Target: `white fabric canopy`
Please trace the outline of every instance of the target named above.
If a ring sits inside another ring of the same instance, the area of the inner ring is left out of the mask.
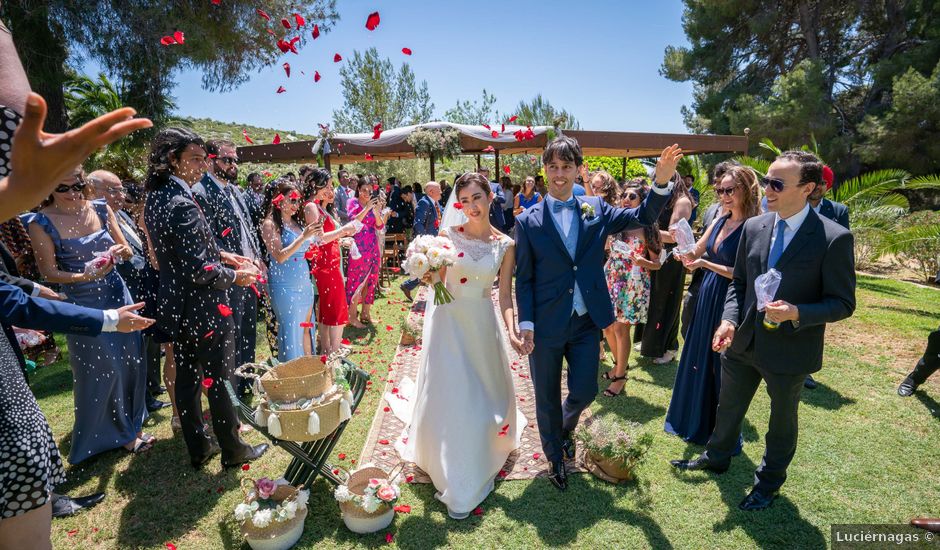
[[[511,124],[505,124],[505,131],[501,131],[503,125],[494,125],[490,130],[480,125],[467,125],[441,121],[401,127],[383,131],[378,139],[373,139],[374,133],[334,134],[330,141],[343,142],[353,145],[366,146],[388,146],[405,142],[408,136],[415,130],[419,128],[435,129],[444,128],[454,128],[464,135],[484,141],[495,143],[524,143],[517,140],[513,133],[517,131],[525,131],[530,127]],[[537,136],[545,133],[552,128],[548,126],[536,126],[531,128],[532,132]],[[319,153],[324,142],[324,138],[318,138],[312,148],[313,155]],[[497,138],[491,135],[494,130],[500,133]]]

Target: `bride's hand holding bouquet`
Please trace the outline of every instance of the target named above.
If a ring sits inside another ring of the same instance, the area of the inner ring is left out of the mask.
[[[439,305],[450,303],[454,298],[444,285],[443,276],[448,266],[453,265],[456,260],[456,255],[453,243],[448,238],[441,236],[422,235],[414,239],[408,247],[402,269],[412,277],[424,281],[428,278],[426,282],[433,283],[435,293],[434,304]]]

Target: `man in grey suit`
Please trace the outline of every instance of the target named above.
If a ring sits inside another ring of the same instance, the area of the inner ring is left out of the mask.
[[[727,469],[738,442],[742,422],[760,382],[766,382],[771,408],[764,456],[755,474],[754,487],[738,508],[747,511],[761,510],[771,505],[786,477],[787,468],[796,451],[798,427],[798,404],[805,376],[821,368],[826,324],[850,317],[856,308],[853,236],[848,230],[814,212],[807,201],[815,186],[822,184],[822,164],[816,156],[802,151],[787,151],[776,158],[761,182],[767,193],[769,213],[751,218],[745,222],[722,318],[713,340],[713,349],[722,352],[721,386],[715,428],[702,454],[696,459],[671,461],[680,470],[709,470],[721,473]],[[772,267],[783,275],[774,299],[763,312],[757,310],[755,279]]]

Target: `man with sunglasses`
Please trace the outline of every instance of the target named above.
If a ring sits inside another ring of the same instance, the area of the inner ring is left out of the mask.
[[[208,159],[208,168],[201,181],[192,188],[194,197],[204,212],[219,246],[224,251],[248,258],[263,272],[262,256],[256,233],[251,222],[250,211],[237,185],[238,159],[234,142],[223,140],[210,140],[206,144]],[[236,330],[236,365],[254,362],[257,333],[257,320],[258,298],[255,289],[260,290],[256,284],[254,288],[233,286],[229,291],[229,298]],[[244,395],[250,393],[250,380],[243,378],[239,380],[239,392]]]
[[[787,468],[796,453],[798,426],[798,404],[805,376],[821,368],[826,324],[852,316],[856,304],[853,236],[849,231],[832,221],[816,214],[808,203],[809,196],[822,181],[822,164],[816,156],[804,151],[787,151],[776,158],[761,181],[767,196],[768,213],[749,219],[745,222],[721,323],[713,336],[713,349],[722,353],[721,387],[715,428],[702,454],[696,459],[671,461],[680,470],[708,470],[720,473],[726,471],[737,445],[743,419],[761,381],[765,381],[770,399],[770,418],[763,459],[755,474],[754,487],[738,507],[745,511],[762,510],[771,505],[786,478]],[[782,280],[772,302],[761,312],[756,308],[755,278],[773,268],[782,273]]]

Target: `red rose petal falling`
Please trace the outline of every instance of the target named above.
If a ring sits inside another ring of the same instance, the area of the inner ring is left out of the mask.
[[[365,25],[368,30],[373,31],[376,29],[380,22],[380,17],[378,12],[374,12],[369,14]]]
[[[222,231],[221,236],[224,237],[228,236],[232,231],[232,227],[228,227]]]
[[[497,131],[493,130],[491,133],[491,135],[493,138],[497,138],[499,137],[499,133]]]
[[[515,122],[518,118],[515,114],[508,119],[509,124],[510,123]]]
[[[479,506],[473,510],[472,513],[475,516],[479,516],[483,515],[484,510],[483,510],[482,506]]]
[[[320,31],[318,26],[316,23],[313,29],[312,34],[313,39],[317,39],[320,35]]]
[[[338,53],[337,52],[334,56],[333,60],[334,62],[338,62],[342,61],[342,56]]]
[[[279,144],[281,141],[281,139],[278,132],[276,134],[272,141],[272,144]]]
[[[292,27],[288,19],[286,18],[282,18],[281,20],[281,24],[288,30],[292,29]]]
[[[276,89],[276,93],[280,94],[286,92],[286,90],[283,86],[279,86],[277,90]]]
[[[210,377],[205,377],[202,381],[202,386],[207,389],[211,388],[214,382],[214,379]]]
[[[211,330],[204,335],[204,339],[207,339],[213,336],[214,334],[214,330]]]
[[[296,190],[292,190],[289,195],[288,198],[292,200],[296,200],[300,198],[300,193]]]
[[[321,76],[319,72],[317,71],[315,71],[314,76],[314,81],[318,83],[321,78]]]
[[[454,204],[454,208],[458,210],[462,210],[463,207],[462,203],[456,202]]]
[[[458,253],[457,257],[460,258],[464,257],[464,253],[463,252],[459,252],[461,253]]]
[[[503,166],[503,170],[505,174],[510,174],[511,172],[511,168],[508,164]]]
[[[495,152],[495,148],[493,146],[489,146],[484,149],[483,150],[482,152],[486,153],[490,153]]]
[[[468,280],[466,277],[464,277],[460,279],[460,284],[466,284]]]
[[[302,328],[314,328],[314,324],[311,322],[302,322],[298,325]]]
[[[266,20],[270,21],[270,16],[264,11],[260,9],[256,9],[256,11],[258,15]]]
[[[382,132],[382,123],[380,122],[373,127],[373,140],[378,140]]]
[[[285,62],[282,66],[288,78],[290,77],[291,68],[289,63]]]
[[[254,143],[247,133],[247,130],[243,129],[242,132],[245,139],[248,143],[253,144],[255,144]]]
[[[224,304],[218,304],[217,308],[219,312],[223,317],[227,317],[232,315],[232,311],[229,306],[228,306]]]
[[[412,50],[409,48],[405,47],[401,50],[404,55],[408,55],[408,56],[412,55]]]
[[[365,156],[365,160],[373,160],[374,156],[368,153],[365,153],[364,158]]]
[[[178,44],[184,44],[184,33],[181,31],[175,31],[173,35],[173,37]]]
[[[293,15],[295,20],[296,28],[299,29],[304,26],[305,26],[306,23],[304,18],[299,14],[296,13]]]
[[[160,41],[161,45],[166,46],[176,43],[172,36],[163,36]]]
[[[202,268],[206,271],[213,271],[215,268],[215,266],[211,264],[205,266]]]
[[[211,3],[214,5],[219,5],[221,4],[221,0],[211,0]]]

